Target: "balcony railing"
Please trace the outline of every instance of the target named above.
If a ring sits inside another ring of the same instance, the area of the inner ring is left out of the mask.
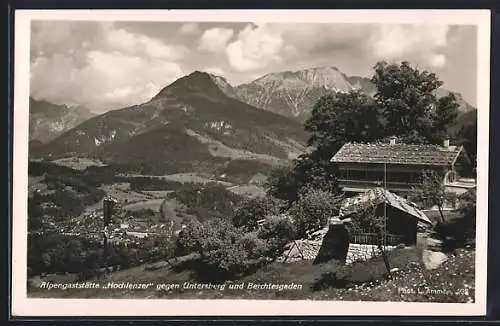
[[[385,240],[379,235],[375,233],[360,233],[356,234],[350,234],[350,242],[358,244],[369,244],[374,245],[379,244],[383,244],[391,246],[395,246],[402,243],[402,237],[398,235],[391,234],[385,235]]]
[[[341,186],[366,187],[383,187],[385,182],[381,181],[358,180],[340,179],[338,181]],[[416,182],[412,182],[390,181],[386,181],[385,184],[388,188],[410,188],[413,186],[418,186],[422,184]]]

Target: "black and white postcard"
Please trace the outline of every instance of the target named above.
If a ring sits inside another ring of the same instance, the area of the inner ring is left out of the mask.
[[[345,11],[268,11],[20,10],[15,15],[12,308],[14,316],[72,316],[307,315],[482,315],[486,309],[490,23],[489,10]]]

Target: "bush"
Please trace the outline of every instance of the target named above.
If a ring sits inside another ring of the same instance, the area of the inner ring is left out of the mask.
[[[266,240],[259,238],[258,232],[249,232],[242,237],[240,242],[243,247],[248,253],[248,258],[256,260],[265,259],[266,255],[268,251],[268,246]]]
[[[444,250],[449,251],[453,251],[468,244],[473,245],[475,241],[476,219],[476,190],[473,189],[459,196],[459,216],[449,221],[436,225],[435,230],[436,235],[442,240]]]
[[[244,199],[236,209],[232,219],[233,225],[236,227],[243,227],[247,231],[253,231],[257,229],[258,225],[258,221],[263,219],[269,215],[276,215],[280,213],[284,203],[281,201],[272,197],[265,197],[261,198]]]
[[[469,230],[474,233],[475,233],[476,217],[476,200],[477,202],[476,193],[476,189],[472,189],[467,192],[463,194],[458,197],[459,201],[459,210],[463,217]],[[473,237],[475,234],[471,234]]]
[[[238,278],[249,273],[254,269],[274,259],[282,253],[284,248],[294,237],[293,225],[288,218],[274,217],[267,220],[257,232],[244,233],[244,228],[237,228],[222,219],[212,219],[203,223],[195,222],[190,223],[179,235],[177,240],[176,253],[184,255],[196,252],[200,257],[191,266],[200,279],[214,281],[218,281]]]
[[[293,162],[293,166],[289,167],[283,167],[273,170],[266,183],[266,188],[268,195],[285,200],[290,204],[299,199],[301,193],[305,192],[309,188],[314,188],[329,192],[340,193],[336,177],[336,166],[331,164],[330,159],[334,152],[316,150],[310,153],[302,155]]]
[[[299,195],[299,199],[294,203],[290,209],[290,214],[292,215],[298,237],[306,237],[308,231],[314,231],[323,228],[328,223],[328,219],[334,216],[338,215],[340,205],[341,197],[327,191],[316,189],[308,189]]]
[[[186,255],[193,252],[201,252],[202,246],[200,242],[203,237],[203,225],[198,221],[192,219],[182,230],[179,234],[176,240],[175,255],[178,256]]]
[[[178,254],[187,254],[195,252],[199,254],[199,261],[193,266],[199,278],[206,280],[217,281],[234,278],[243,274],[248,268],[251,263],[249,259],[249,252],[243,244],[242,239],[245,239],[241,229],[238,229],[221,219],[216,218],[202,223],[196,222],[192,222],[183,229],[178,238],[176,252]]]
[[[286,245],[295,238],[296,234],[295,227],[291,220],[289,216],[282,215],[280,216],[276,216],[268,217],[264,224],[260,228],[258,232],[258,237],[262,239],[266,240],[267,244],[266,256],[272,259],[276,258],[283,253],[283,251]]]

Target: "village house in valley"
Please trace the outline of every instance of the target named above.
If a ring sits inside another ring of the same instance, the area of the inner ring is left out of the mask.
[[[471,161],[463,146],[451,146],[449,140],[444,141],[442,145],[412,145],[397,142],[396,138],[391,138],[390,143],[345,143],[330,161],[338,163],[340,187],[347,193],[357,193],[364,192],[375,187],[384,187],[393,192],[403,195],[422,182],[422,171],[429,170],[441,173],[444,177],[443,183],[448,191],[460,194],[476,186],[475,178],[464,178],[471,175]]]

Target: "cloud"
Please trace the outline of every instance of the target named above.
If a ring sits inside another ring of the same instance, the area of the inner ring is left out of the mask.
[[[113,50],[119,51],[126,54],[144,56],[152,58],[171,60],[177,60],[183,57],[188,51],[186,47],[182,46],[178,46],[168,45],[159,40],[143,35],[128,32],[123,29],[111,29],[106,36],[106,42],[110,49]]]
[[[234,30],[227,28],[212,28],[205,31],[202,35],[199,42],[198,50],[202,52],[214,53],[218,53],[224,51],[226,45],[230,38],[234,35]]]
[[[179,31],[180,34],[190,35],[191,34],[198,34],[200,31],[198,24],[194,23],[185,23],[180,26],[178,31]]]
[[[238,23],[200,23],[158,22],[153,24],[141,22],[115,23],[74,21],[70,22],[34,21],[32,25],[31,46],[31,94],[39,98],[56,103],[82,104],[96,110],[108,110],[147,101],[160,89],[180,76],[186,71],[202,70],[218,75],[222,75],[235,84],[244,83],[271,72],[304,69],[317,66],[335,66],[348,75],[369,76],[373,72],[371,68],[378,60],[397,62],[403,60],[438,73],[449,88],[463,93],[467,88],[471,89],[469,98],[475,94],[476,53],[475,38],[476,28],[439,25],[338,24],[312,23],[272,23],[260,24]],[[468,79],[462,77],[466,68]]]
[[[442,54],[435,54],[430,57],[430,65],[433,67],[438,68],[442,68],[446,63],[446,57]]]
[[[160,40],[143,35],[128,32],[122,29],[117,29],[111,24],[101,24],[95,23],[90,25],[62,22],[47,24],[36,24],[32,37],[32,51],[30,75],[30,91],[32,96],[59,104],[75,104],[84,105],[96,111],[103,111],[140,103],[148,100],[167,84],[182,76],[183,72],[178,61],[187,53],[184,47],[164,43]]]
[[[428,66],[437,68],[443,66],[446,62],[446,57],[439,52],[447,45],[447,34],[450,26],[445,25],[383,25],[375,29],[369,40],[370,46],[376,58],[390,61],[401,60],[417,61]]]
[[[92,51],[88,53],[90,63],[82,69],[75,68],[70,58],[57,54],[53,59],[41,58],[32,65],[32,71],[31,84],[38,86],[33,88],[32,95],[36,98],[50,99],[57,103],[80,104],[99,109],[111,109],[140,103],[148,100],[152,97],[168,82],[182,76],[182,70],[178,64],[156,59],[149,61],[140,57],[129,56],[121,54]]]
[[[224,70],[218,67],[211,67],[203,69],[203,70],[208,73],[219,76],[224,76],[225,74]]]
[[[239,32],[237,40],[229,44],[226,49],[226,54],[230,64],[233,68],[239,71],[249,71],[263,68],[273,63],[282,61],[282,56],[280,52],[285,49],[285,43],[280,33],[264,25],[257,26],[247,25],[243,30]]]

